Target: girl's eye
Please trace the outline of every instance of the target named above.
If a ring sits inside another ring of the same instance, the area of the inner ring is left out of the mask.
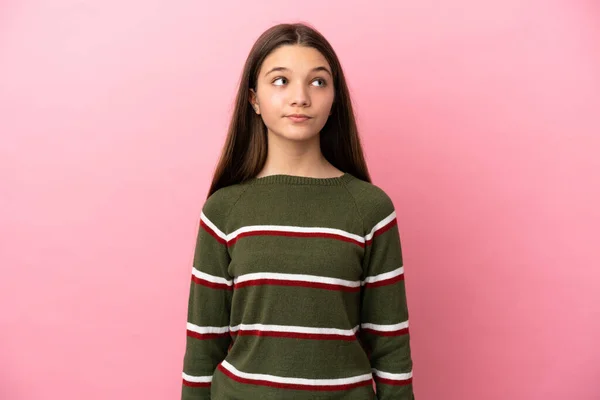
[[[317,81],[321,81],[321,85],[317,87],[322,87],[326,86],[326,82],[324,79],[320,78],[316,78],[313,82]],[[284,77],[277,77],[272,83],[276,85],[274,86],[282,86],[280,85],[275,83],[280,80],[288,80]]]

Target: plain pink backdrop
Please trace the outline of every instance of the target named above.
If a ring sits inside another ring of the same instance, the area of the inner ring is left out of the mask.
[[[275,23],[305,21],[322,31],[337,51],[347,75],[372,177],[395,201],[403,244],[411,321],[415,392],[418,400],[600,400],[600,266],[598,250],[600,218],[600,6],[596,1],[454,0],[256,2],[4,0],[0,6],[0,399],[14,400],[178,399],[180,391],[189,277],[200,212],[226,132],[238,80],[249,49],[260,33]]]

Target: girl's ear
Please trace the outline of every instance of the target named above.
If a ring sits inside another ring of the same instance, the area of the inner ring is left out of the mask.
[[[255,93],[254,89],[250,88],[249,102],[257,114],[260,114],[259,107],[257,100],[256,91]]]

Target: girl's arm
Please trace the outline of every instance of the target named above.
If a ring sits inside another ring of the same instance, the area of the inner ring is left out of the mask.
[[[392,200],[386,195],[381,203],[372,212],[365,222],[371,229],[367,237],[364,264],[364,282],[361,293],[361,340],[369,357],[376,386],[377,400],[414,400],[412,380],[412,363],[408,325],[408,313],[401,246],[395,211]]]
[[[231,339],[229,331],[229,319],[232,296],[232,278],[228,276],[227,271],[230,259],[225,240],[225,235],[217,225],[221,220],[222,211],[214,198],[208,198],[203,208],[195,249],[189,295],[187,317],[187,332],[185,354],[183,364],[183,375],[182,400],[210,400],[210,387],[214,370],[227,354]]]

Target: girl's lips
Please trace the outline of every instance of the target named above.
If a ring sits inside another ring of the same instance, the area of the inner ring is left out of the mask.
[[[286,117],[288,118],[294,122],[302,122],[307,120],[311,118],[307,117],[297,117],[290,116]]]

